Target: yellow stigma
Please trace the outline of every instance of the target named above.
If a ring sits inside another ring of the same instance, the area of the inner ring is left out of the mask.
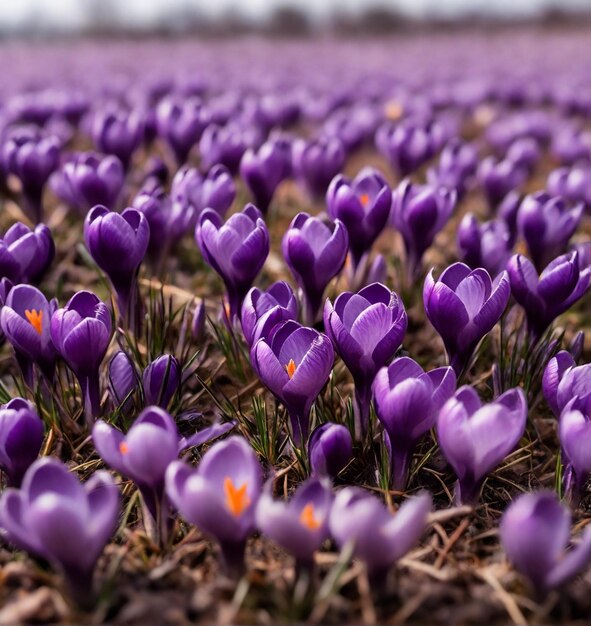
[[[311,530],[317,530],[321,525],[320,521],[314,517],[314,508],[312,503],[308,503],[302,510],[299,518],[301,523],[306,527]]]
[[[249,505],[251,501],[246,492],[247,487],[247,483],[242,484],[240,487],[236,488],[233,483],[232,479],[229,477],[225,477],[224,482],[224,491],[226,499],[226,504],[233,515],[237,517],[240,516]]]
[[[359,199],[361,203],[364,208],[368,205],[369,201],[369,195],[367,194],[362,194]]]
[[[40,336],[42,333],[42,328],[43,310],[25,310],[25,315],[30,324],[31,324]]]
[[[127,443],[124,441],[119,444],[119,449],[120,453],[124,455],[128,453],[129,452],[129,448]]]
[[[295,375],[296,367],[295,360],[291,359],[285,367],[286,370],[290,379],[293,378],[294,373]]]

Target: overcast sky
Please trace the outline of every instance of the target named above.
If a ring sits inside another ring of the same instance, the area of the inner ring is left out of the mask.
[[[391,6],[413,17],[422,17],[432,15],[451,17],[477,11],[488,14],[522,17],[532,15],[554,5],[574,10],[590,8],[591,0],[0,0],[0,29],[6,32],[34,26],[38,30],[76,30],[88,25],[89,15],[107,12],[106,18],[116,15],[118,22],[128,27],[147,28],[172,21],[182,13],[197,7],[206,16],[214,17],[226,14],[230,11],[236,11],[255,20],[262,19],[279,6],[296,6],[304,9],[317,19],[321,19],[335,12],[353,12],[372,5]]]

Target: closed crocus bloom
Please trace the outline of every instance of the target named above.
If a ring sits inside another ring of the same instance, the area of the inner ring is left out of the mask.
[[[115,209],[120,194],[123,188],[125,177],[123,166],[120,160],[114,155],[104,155],[94,152],[81,152],[73,155],[52,177],[50,181],[53,190],[59,198],[84,215],[95,205],[102,205]]]
[[[324,310],[324,327],[336,350],[353,376],[355,384],[356,436],[360,439],[368,426],[371,397],[371,385],[378,370],[391,360],[402,344],[408,321],[405,309],[397,294],[378,282],[364,288],[357,293],[345,292],[338,296],[333,306],[330,299],[326,300]]]
[[[0,525],[6,533],[6,538],[19,548],[48,561],[64,575],[74,601],[86,609],[94,602],[93,583],[93,573],[97,560],[116,528],[120,507],[119,491],[111,476],[106,471],[97,471],[83,485],[58,459],[47,457],[36,461],[26,472],[20,489],[8,488],[0,500]]]
[[[260,271],[269,253],[269,234],[261,213],[254,205],[249,204],[239,213],[233,214],[224,224],[221,216],[215,211],[208,209],[201,214],[195,233],[197,243],[206,262],[220,275],[226,287],[231,321],[239,318],[243,301],[254,280]]]
[[[80,291],[75,294],[62,309],[56,310],[51,319],[51,339],[58,352],[78,378],[83,394],[86,420],[89,425],[93,423],[100,410],[100,398],[99,367],[105,355],[111,339],[112,330],[111,313],[105,304],[93,293],[86,291]]]
[[[534,341],[538,341],[546,330],[558,316],[566,311],[586,293],[590,286],[591,274],[591,267],[582,265],[577,251],[558,256],[539,275],[531,261],[527,257],[518,254],[511,257],[507,265],[512,294],[515,299],[525,310],[529,331]]]
[[[444,188],[427,185],[416,185],[405,179],[392,193],[392,210],[391,217],[393,226],[402,234],[406,251],[409,280],[415,277],[421,266],[421,262],[425,251],[431,246],[435,237],[448,221],[454,209],[457,197],[455,191]]]
[[[231,123],[225,126],[220,126],[216,124],[209,124],[203,132],[199,145],[202,167],[207,170],[218,164],[224,165],[232,175],[236,175],[239,170],[240,163],[244,153],[252,144],[252,138],[248,134],[255,129],[249,128],[248,132],[237,123]]]
[[[169,145],[179,165],[185,163],[193,146],[198,143],[205,129],[210,121],[210,114],[200,98],[193,97],[185,99],[169,97],[162,100],[158,105],[156,111],[157,133]]]
[[[101,153],[117,155],[125,170],[128,170],[133,154],[142,142],[144,135],[144,122],[139,111],[128,111],[111,107],[104,107],[96,113],[91,128],[91,134],[96,146]]]
[[[510,236],[510,244],[512,248],[517,240],[518,233],[517,222],[517,216],[519,208],[521,204],[522,198],[521,194],[517,191],[510,191],[505,197],[499,205],[497,209],[497,213],[498,219],[502,220],[507,226]]]
[[[180,438],[175,422],[167,412],[158,407],[146,407],[138,417],[125,435],[102,420],[97,421],[92,430],[92,437],[95,448],[107,465],[133,481],[139,489],[148,511],[155,522],[155,539],[163,540],[166,535],[165,527],[168,510],[164,497],[164,481],[167,468],[173,460],[177,459],[180,449]]]
[[[524,137],[516,139],[507,150],[505,157],[508,161],[512,162],[519,167],[523,167],[530,172],[534,170],[541,157],[541,151],[538,143],[533,137]]]
[[[498,219],[480,224],[473,213],[468,213],[463,218],[458,228],[457,235],[457,242],[462,260],[473,269],[482,267],[494,277],[505,269],[512,250],[512,238],[509,230],[504,220]]]
[[[351,181],[340,174],[333,179],[328,189],[326,198],[329,215],[334,219],[339,219],[344,225],[347,230],[349,238],[349,248],[351,252],[354,267],[358,266],[361,259],[369,250],[386,225],[390,212],[392,201],[391,191],[383,176],[377,171],[369,167],[364,169]]]
[[[591,558],[591,528],[587,528],[580,542],[569,551],[566,550],[570,537],[571,516],[568,510],[557,499],[556,494],[548,491],[521,494],[506,510],[500,524],[500,538],[505,552],[517,570],[528,578],[537,594],[541,597],[551,589],[563,585],[587,566]]]
[[[158,357],[147,366],[143,374],[143,385],[145,400],[146,404],[150,404],[157,405],[163,408],[167,408],[174,395],[179,388],[181,381],[181,367],[179,361],[172,355],[165,354]]]
[[[564,408],[560,416],[559,425],[559,438],[563,455],[562,461],[565,468],[565,486],[567,494],[572,498],[573,504],[577,504],[584,490],[585,484],[591,473],[591,423],[590,414],[591,404],[588,397],[584,403],[580,397],[573,397]],[[588,384],[589,377],[587,374],[586,379]]]
[[[452,139],[445,147],[442,151],[437,166],[428,170],[427,175],[428,182],[433,185],[440,187],[445,187],[456,191],[458,198],[462,198],[471,179],[474,175],[476,171],[478,162],[478,153],[476,147],[472,144],[463,142],[457,139]]]
[[[353,455],[352,438],[348,429],[344,425],[332,423],[326,423],[317,427],[310,436],[308,444],[308,454],[312,476],[326,476],[334,478],[340,473],[351,460]]]
[[[52,342],[50,328],[52,316],[58,307],[55,299],[48,301],[38,289],[29,285],[18,285],[10,290],[0,314],[0,323],[6,338],[14,348],[20,366],[26,381],[30,387],[33,383],[32,364],[36,364],[47,379],[52,381],[56,357],[56,351]]]
[[[254,199],[256,205],[263,213],[267,212],[276,190],[280,183],[289,176],[291,169],[291,144],[280,139],[266,141],[258,150],[249,149],[244,153],[240,165],[240,174],[247,185]]]
[[[269,338],[260,338],[251,350],[251,361],[255,371],[265,386],[286,406],[290,418],[294,442],[298,445],[306,441],[309,429],[309,413],[313,403],[328,380],[334,362],[334,351],[330,338],[312,328],[303,327],[293,320],[289,320],[280,325]]]
[[[305,140],[301,139],[294,142],[292,154],[292,162],[294,174],[312,197],[320,198],[325,194],[331,181],[344,167],[346,156],[344,147],[341,141],[336,137],[322,136],[316,139]]]
[[[331,221],[302,212],[293,219],[282,241],[282,249],[283,255],[298,285],[304,294],[306,302],[305,320],[312,325],[317,319],[324,292],[328,284],[340,271],[344,264],[348,249],[348,237],[346,228],[340,220]]]
[[[262,469],[254,452],[246,440],[238,436],[233,436],[212,446],[205,454],[196,470],[180,461],[172,462],[166,473],[166,492],[170,500],[184,518],[197,526],[204,532],[216,539],[220,546],[224,563],[229,573],[240,574],[244,567],[244,551],[247,538],[255,529],[255,513],[262,487]]]
[[[548,177],[547,184],[547,188],[549,193],[555,196],[561,196],[571,202],[579,204],[582,203],[588,212],[591,207],[591,168],[587,165],[576,167],[560,168],[552,171]]]
[[[36,282],[43,276],[54,259],[55,253],[55,247],[51,232],[45,224],[39,224],[32,230],[22,222],[17,222],[8,229],[0,244],[0,274],[13,281]]]
[[[115,408],[127,409],[131,403],[129,397],[139,385],[139,378],[135,367],[131,359],[126,352],[120,350],[113,355],[109,363],[108,370],[109,390],[113,404]]]
[[[298,307],[296,298],[291,287],[285,281],[279,281],[272,284],[267,290],[263,291],[255,287],[251,288],[244,299],[241,314],[241,326],[247,344],[251,346],[262,337],[268,337],[275,326],[284,321],[297,319]]]
[[[542,381],[542,387],[544,396],[554,415],[558,418],[565,405],[559,402],[558,397],[558,388],[563,378],[566,371],[577,366],[572,356],[568,351],[564,350],[559,352],[552,358],[548,362],[544,370]],[[585,377],[587,384],[584,388],[584,396],[591,395],[591,369],[587,369],[588,373]],[[579,390],[582,388],[578,386]]]
[[[103,206],[96,206],[87,215],[84,226],[85,243],[97,265],[107,274],[116,292],[120,315],[126,320],[135,312],[129,310],[136,287],[136,278],[139,267],[146,253],[150,237],[150,228],[147,220],[143,213],[133,208],[126,209],[120,214],[112,212]]]
[[[448,356],[449,362],[459,376],[468,364],[479,342],[496,324],[506,308],[510,295],[509,279],[506,270],[499,274],[493,281],[487,271],[481,268],[473,270],[463,263],[455,263],[448,267],[436,281],[433,277],[433,269],[426,277],[423,290],[424,307],[428,318],[443,340]]]
[[[454,496],[456,501],[461,504],[474,504],[478,499],[482,484],[487,475],[514,449],[524,433],[527,417],[527,403],[522,388],[510,389],[488,404],[482,404],[476,391],[471,386],[463,386],[446,403],[440,411],[437,422],[437,436],[440,447],[445,457],[454,470],[458,480]]]
[[[191,324],[191,335],[195,341],[200,342],[205,338],[205,332],[206,310],[204,298],[201,298],[196,302]]]
[[[492,156],[483,160],[478,169],[478,178],[483,188],[489,204],[490,208],[494,210],[510,192],[521,186],[527,179],[527,170],[522,166],[516,165],[514,162],[507,160],[498,161]]]
[[[365,563],[372,584],[383,588],[389,568],[417,544],[427,525],[427,517],[432,507],[431,495],[425,492],[405,501],[394,515],[380,500],[363,489],[356,487],[346,487],[337,494],[330,513],[329,524],[330,532],[340,549],[353,542],[353,551],[355,556]]]
[[[541,272],[545,266],[557,256],[564,252],[568,241],[574,233],[582,217],[584,205],[580,204],[570,209],[562,197],[553,197],[545,192],[539,192],[532,195],[526,196],[519,208],[517,215],[517,225],[521,235],[527,243],[528,250],[538,271]]]
[[[312,569],[314,562],[314,554],[328,536],[328,520],[333,499],[332,489],[329,482],[324,482],[316,478],[310,478],[300,484],[288,502],[273,499],[271,484],[264,490],[258,502],[256,512],[256,526],[263,534],[295,556],[297,567]]]
[[[418,442],[435,425],[440,407],[454,394],[456,386],[456,377],[452,367],[441,367],[425,373],[420,365],[408,357],[401,357],[394,360],[388,367],[384,367],[377,373],[373,386],[374,401],[377,415],[389,438],[389,447],[391,458],[393,487],[397,490],[405,490],[413,452]]]
[[[44,425],[31,403],[21,398],[14,398],[0,409],[0,469],[6,473],[9,486],[19,487],[26,471],[37,458],[41,449],[44,437]]]

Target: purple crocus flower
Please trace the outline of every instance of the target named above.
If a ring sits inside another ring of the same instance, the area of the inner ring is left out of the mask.
[[[93,152],[82,152],[72,155],[59,171],[54,174],[50,181],[53,190],[59,198],[84,215],[95,205],[104,205],[114,211],[119,196],[123,188],[125,177],[123,166],[120,160],[114,155],[104,155]]]
[[[5,530],[7,539],[19,548],[48,561],[65,576],[73,601],[86,608],[92,605],[94,598],[92,587],[94,567],[105,545],[115,531],[120,508],[119,491],[111,476],[106,471],[96,471],[84,485],[58,459],[45,457],[35,462],[26,472],[20,490],[12,488],[5,490],[0,501],[0,526]]]
[[[329,520],[329,528],[338,546],[342,549],[348,544],[353,543],[354,555],[365,563],[371,583],[379,588],[384,586],[388,570],[393,563],[402,557],[417,544],[427,525],[427,518],[432,506],[431,495],[425,492],[405,501],[394,516],[382,503],[379,499],[359,487],[346,487],[337,494],[333,504]]]
[[[493,281],[487,271],[481,268],[472,271],[467,265],[458,262],[448,267],[435,281],[432,269],[426,277],[423,290],[423,298],[425,311],[429,320],[440,335],[445,345],[449,361],[458,376],[464,371],[479,342],[496,324],[506,308],[510,295],[509,279],[506,271],[501,272]]]
[[[353,455],[352,438],[348,428],[341,424],[325,423],[314,429],[310,436],[308,444],[308,455],[312,476],[326,476],[334,478],[340,473],[351,460]]]
[[[393,226],[402,234],[404,242],[406,253],[409,282],[415,277],[420,269],[423,254],[432,244],[435,237],[448,221],[455,207],[457,196],[455,190],[427,185],[416,185],[405,179],[392,193],[392,210],[391,217]]]
[[[562,196],[567,200],[576,204],[583,203],[587,212],[591,207],[591,167],[587,166],[559,168],[551,172],[547,181],[547,188],[549,193],[555,196]]]
[[[330,339],[325,335],[311,328],[304,327],[292,320],[284,322],[267,338],[260,338],[251,350],[251,361],[255,371],[265,386],[286,406],[290,418],[294,442],[298,445],[306,441],[309,428],[309,413],[313,403],[328,380],[334,360],[334,351]]]
[[[584,400],[576,395],[564,408],[560,416],[559,425],[559,438],[563,455],[563,460],[566,488],[567,494],[572,498],[573,504],[577,504],[583,491],[587,480],[591,472],[591,424],[590,413],[591,407],[589,395]],[[589,371],[588,368],[585,372],[585,384],[589,382]]]
[[[233,436],[212,446],[205,454],[196,471],[181,461],[172,462],[166,473],[166,492],[170,500],[185,519],[199,527],[202,531],[215,538],[220,546],[224,563],[229,573],[240,574],[244,567],[244,551],[247,538],[255,529],[255,513],[262,486],[262,470],[256,455],[246,440],[238,436]]]
[[[143,372],[143,385],[145,400],[146,404],[159,406],[166,409],[180,386],[182,373],[180,363],[173,355],[163,354],[150,363]]]
[[[336,276],[344,265],[348,248],[348,237],[346,228],[340,220],[331,221],[302,212],[293,219],[282,241],[283,255],[298,285],[305,296],[306,306],[304,318],[307,323],[313,324],[317,319],[324,292],[330,280]]]
[[[356,436],[360,439],[367,430],[372,392],[371,386],[378,370],[390,361],[402,344],[408,321],[405,309],[397,294],[378,282],[364,288],[357,293],[345,292],[338,296],[333,306],[330,299],[326,300],[324,310],[324,327],[336,350],[351,373],[355,382]]]
[[[573,356],[568,351],[562,350],[548,361],[543,374],[542,385],[544,396],[557,419],[565,407],[573,398],[577,397],[577,404],[586,407],[587,403],[591,401],[591,364],[577,366]]]
[[[339,174],[333,179],[328,189],[326,196],[328,212],[333,219],[339,219],[344,225],[347,230],[349,238],[349,248],[351,252],[353,265],[357,268],[362,258],[369,250],[386,225],[390,212],[392,201],[391,191],[386,181],[378,171],[369,167],[362,170],[352,181]]]
[[[428,431],[435,426],[439,409],[455,393],[456,377],[452,367],[441,367],[425,373],[420,365],[408,357],[401,357],[394,360],[389,367],[384,367],[377,373],[373,386],[374,401],[377,415],[389,438],[392,472],[392,482],[394,489],[402,491],[406,488],[412,455],[417,444]]]
[[[56,356],[56,351],[52,342],[50,328],[52,316],[57,308],[57,302],[54,298],[49,302],[38,289],[30,285],[23,284],[12,288],[0,313],[0,323],[5,336],[14,348],[22,372],[26,382],[31,388],[33,384],[33,374],[32,365],[36,364],[49,382],[53,379]]]
[[[266,142],[256,151],[250,148],[244,153],[240,165],[240,174],[247,185],[254,199],[256,206],[266,215],[278,185],[289,176],[291,171],[291,143],[281,138],[277,138]]]
[[[150,237],[150,227],[146,218],[142,212],[132,208],[127,208],[120,214],[112,212],[103,206],[96,206],[87,215],[84,226],[84,236],[86,244],[95,262],[108,276],[116,293],[120,315],[124,319],[131,319],[134,315],[133,307],[136,287],[136,279],[139,267],[146,253]]]
[[[44,437],[44,426],[41,419],[30,402],[21,398],[14,398],[0,409],[0,469],[7,474],[8,486],[19,487],[26,471],[37,458],[41,449]]]
[[[492,156],[483,160],[480,165],[477,172],[478,178],[483,188],[490,207],[493,211],[501,203],[508,193],[521,186],[527,179],[527,171],[525,167],[516,165],[514,162],[507,160],[498,161]]]
[[[51,338],[58,352],[75,374],[80,384],[84,400],[85,414],[89,427],[93,423],[100,410],[100,398],[99,367],[105,355],[111,339],[112,330],[111,313],[105,304],[93,293],[86,291],[80,291],[75,294],[64,307],[54,312],[51,321]]]
[[[446,403],[441,409],[437,422],[437,435],[440,447],[445,457],[456,473],[457,480],[454,497],[459,504],[472,504],[477,501],[482,484],[487,475],[514,449],[524,433],[527,417],[527,403],[523,391],[519,388],[510,389],[490,403],[483,405],[476,391],[471,386],[462,386]]]
[[[204,130],[199,143],[199,150],[201,157],[201,167],[207,170],[218,164],[224,165],[232,175],[237,174],[243,155],[252,144],[253,138],[249,136],[249,132],[257,132],[251,127],[248,132],[237,123],[233,123],[223,126],[211,123]]]
[[[113,355],[109,363],[108,369],[109,391],[114,407],[125,411],[129,408],[131,398],[128,397],[139,387],[139,378],[135,367],[131,359],[126,352],[120,350]]]
[[[547,192],[539,192],[525,197],[520,206],[517,215],[517,225],[520,233],[526,242],[531,257],[537,270],[541,272],[546,265],[556,257],[564,252],[569,240],[576,230],[581,219],[584,207],[582,203],[570,209],[563,198],[550,196]]]
[[[507,265],[512,294],[515,299],[525,310],[530,335],[534,341],[539,340],[545,331],[556,318],[567,310],[586,293],[590,285],[591,275],[591,267],[582,267],[579,255],[576,251],[559,256],[550,263],[539,276],[533,264],[527,257],[518,254],[511,257]]]
[[[505,269],[513,247],[512,237],[506,222],[500,218],[480,224],[474,214],[466,213],[461,221],[457,231],[457,242],[462,260],[469,266],[474,269],[482,267],[494,277]]]
[[[272,486],[273,480],[269,481],[258,502],[256,510],[256,525],[263,534],[295,556],[297,569],[312,569],[314,564],[314,552],[318,550],[328,535],[328,520],[333,500],[333,493],[329,482],[325,482],[316,478],[310,478],[300,484],[288,502],[275,500],[272,495]]]
[[[121,162],[125,170],[129,169],[132,156],[142,142],[144,134],[144,123],[140,111],[127,111],[111,107],[104,107],[97,112],[92,123],[91,132],[94,142],[100,152],[117,156]]]
[[[285,281],[279,281],[272,284],[267,290],[263,291],[255,287],[250,289],[243,302],[241,314],[241,326],[247,344],[251,346],[262,337],[268,337],[275,326],[284,321],[297,319],[298,311],[298,306],[296,298],[291,287]]]
[[[345,163],[346,156],[344,147],[341,141],[336,137],[321,136],[315,139],[306,140],[300,139],[294,142],[292,153],[292,162],[294,174],[311,196],[319,198],[324,196],[331,181],[342,169]]]
[[[166,469],[178,456],[180,449],[180,438],[174,419],[165,411],[158,407],[147,407],[136,419],[126,435],[100,419],[96,422],[92,431],[92,437],[95,448],[107,465],[135,482],[139,489],[148,512],[152,518],[153,532],[156,539],[163,541],[167,534],[165,525],[168,517],[168,507],[164,497],[164,482]],[[150,529],[150,521],[146,524]]]
[[[541,157],[541,151],[538,143],[533,137],[522,137],[517,139],[509,146],[505,155],[505,159],[513,163],[518,167],[526,169],[529,173],[533,172]]]
[[[54,259],[55,253],[55,247],[51,232],[45,224],[39,224],[32,230],[22,222],[16,222],[8,230],[0,242],[0,275],[14,282],[37,282],[43,276]]]
[[[478,161],[478,152],[476,148],[473,144],[463,142],[458,139],[452,139],[441,152],[437,166],[428,170],[427,175],[427,179],[430,184],[437,187],[444,187],[456,191],[459,199],[463,197],[465,193],[469,182],[476,172]]]
[[[208,209],[201,214],[195,233],[195,238],[205,260],[222,278],[226,287],[231,321],[239,318],[243,301],[254,280],[260,271],[269,253],[269,234],[261,213],[254,205],[249,204],[239,213],[234,214],[223,224],[221,216],[215,211]]]
[[[566,553],[566,549],[570,536],[571,517],[567,508],[558,501],[554,493],[547,491],[521,494],[506,510],[500,524],[500,538],[505,551],[517,570],[528,578],[537,594],[542,597],[551,589],[562,585],[581,571],[591,561],[591,528],[587,528],[580,543]]]

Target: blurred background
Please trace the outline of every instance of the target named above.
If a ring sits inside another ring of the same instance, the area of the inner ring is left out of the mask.
[[[168,35],[196,33],[205,36],[232,35],[238,33],[257,33],[281,35],[304,35],[322,33],[366,34],[429,28],[451,28],[473,24],[491,27],[534,22],[545,27],[568,24],[575,25],[588,24],[591,17],[591,0],[85,0],[0,0],[0,37],[74,35]]]

